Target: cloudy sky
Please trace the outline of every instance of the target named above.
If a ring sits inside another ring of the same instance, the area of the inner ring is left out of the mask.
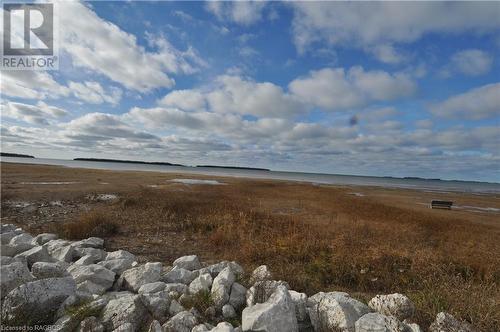
[[[60,3],[60,67],[58,71],[2,71],[1,131],[2,151],[33,154],[38,157],[60,158],[89,157],[121,158],[193,164],[211,164],[265,167],[282,170],[351,174],[436,177],[500,182],[500,2],[427,2],[413,3],[379,2],[365,3],[317,2],[270,3],[262,2],[110,2]]]

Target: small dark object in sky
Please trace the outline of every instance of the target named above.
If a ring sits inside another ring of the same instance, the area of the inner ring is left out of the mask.
[[[354,126],[358,124],[359,120],[357,116],[355,115],[353,115],[349,120],[349,122],[350,126]]]

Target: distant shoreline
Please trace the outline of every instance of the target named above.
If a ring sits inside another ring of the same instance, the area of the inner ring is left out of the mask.
[[[14,153],[0,152],[0,156],[5,157],[9,157],[26,158],[35,158],[35,157],[30,155],[20,154]]]
[[[188,167],[186,166],[181,164],[177,164],[166,162],[148,162],[144,161],[126,160],[115,159],[95,158],[75,158],[72,160],[77,161],[83,161],[104,162],[124,163],[137,164],[141,164],[156,165],[175,166],[184,167]]]
[[[264,168],[247,167],[229,166],[208,165],[198,165],[195,167],[212,168],[233,169],[246,170],[268,171],[272,171],[270,169]]]

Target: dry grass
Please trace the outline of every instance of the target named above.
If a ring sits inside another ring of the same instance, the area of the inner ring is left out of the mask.
[[[108,237],[116,234],[118,230],[118,225],[105,213],[97,211],[92,211],[82,215],[78,220],[66,223],[60,228],[58,233],[64,238],[77,240],[80,239],[84,239],[90,237]]]
[[[468,214],[458,211],[435,211],[416,205],[413,198],[403,201],[403,195],[418,195],[414,192],[381,190],[382,194],[357,197],[348,194],[353,188],[335,188],[267,181],[225,180],[229,185],[221,186],[169,184],[160,189],[145,189],[144,184],[162,183],[177,175],[107,172],[105,179],[111,184],[100,192],[118,192],[121,198],[117,203],[100,205],[89,214],[83,213],[81,221],[64,223],[62,229],[68,238],[80,238],[95,235],[96,228],[112,249],[123,248],[148,258],[169,262],[180,255],[196,253],[209,262],[224,259],[239,261],[248,270],[262,264],[269,265],[277,279],[287,280],[292,288],[312,295],[317,291],[342,290],[366,301],[376,294],[400,292],[409,296],[417,306],[416,322],[427,328],[439,311],[445,310],[459,318],[470,322],[482,331],[500,331],[500,228],[496,219],[484,214]],[[84,179],[88,183],[102,174],[97,171],[72,170],[56,172],[49,168],[51,173],[43,179]],[[475,200],[480,204],[498,204],[498,197],[455,196],[452,200],[466,203]],[[56,188],[47,195],[64,195],[66,190],[76,197],[81,197],[98,187],[88,185],[80,192],[73,188]],[[17,198],[26,193],[11,183],[12,189],[1,192]],[[118,234],[104,230],[99,225],[117,224]],[[43,230],[55,230],[44,225]],[[42,177],[39,168],[36,175]]]
[[[209,256],[239,261],[249,268],[265,263],[275,272],[275,277],[289,282],[292,288],[312,294],[321,290],[345,290],[368,300],[375,293],[401,292],[410,296],[417,305],[416,321],[427,327],[438,312],[444,310],[472,323],[485,331],[500,330],[500,292],[498,286],[500,276],[498,252],[499,246],[494,236],[482,225],[472,225],[457,219],[436,218],[428,214],[390,207],[366,199],[361,202],[348,196],[325,198],[322,188],[312,188],[307,194],[315,197],[302,205],[303,213],[287,215],[273,213],[258,205],[253,198],[265,195],[279,201],[283,195],[293,195],[295,190],[284,191],[271,185],[239,188],[236,196],[233,188],[216,189],[209,187],[194,191],[170,193],[160,190],[144,190],[127,195],[121,202],[105,209],[112,212],[116,221],[132,235],[136,232],[158,238],[173,233],[191,234],[204,244]]]

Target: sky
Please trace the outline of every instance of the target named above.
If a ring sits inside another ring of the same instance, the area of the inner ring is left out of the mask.
[[[115,158],[180,163],[188,165],[211,164],[271,168],[277,170],[380,176],[408,176],[500,182],[500,2],[149,2],[145,1],[113,2],[59,2],[59,71],[1,71],[1,147],[4,152],[24,153],[46,158],[72,159],[78,157]]]

